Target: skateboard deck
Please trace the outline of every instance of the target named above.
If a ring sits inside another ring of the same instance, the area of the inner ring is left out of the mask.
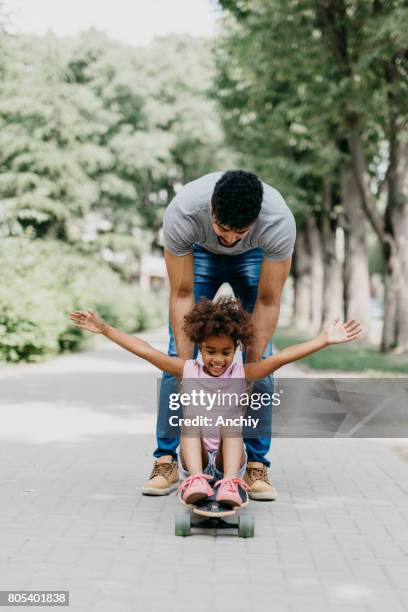
[[[214,496],[211,496],[192,505],[192,509],[193,513],[202,516],[210,517],[221,518],[234,515],[237,511],[237,507],[231,507],[218,502],[216,500]]]
[[[190,506],[192,512],[175,516],[175,535],[185,537],[191,534],[191,528],[206,529],[210,529],[214,531],[228,529],[236,529],[239,537],[247,538],[254,536],[254,519],[252,515],[242,514],[238,516],[235,522],[227,519],[232,516],[237,515],[242,507],[230,507],[216,501],[214,495]]]

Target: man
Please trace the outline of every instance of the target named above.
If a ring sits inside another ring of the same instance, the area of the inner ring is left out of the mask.
[[[297,228],[293,216],[279,192],[261,181],[253,173],[242,171],[227,171],[208,174],[184,186],[167,207],[163,222],[165,258],[170,284],[169,354],[191,359],[197,352],[182,330],[184,316],[201,296],[212,299],[222,283],[228,282],[246,310],[252,313],[256,340],[253,346],[246,347],[244,361],[254,361],[272,354],[271,338],[278,323],[281,293],[289,272]],[[150,478],[142,488],[142,493],[149,495],[165,495],[177,487],[179,479],[177,460],[178,437],[169,431],[169,395],[177,392],[177,380],[164,372],[161,384],[157,425],[157,448],[153,455],[156,459]],[[271,445],[271,403],[261,409],[260,417],[265,426],[252,437],[243,432],[248,459],[247,469],[244,478],[250,488],[249,494],[252,499],[273,500],[277,494],[269,479],[267,469],[270,464],[266,457]],[[272,394],[272,382],[269,377],[256,383],[252,391]]]

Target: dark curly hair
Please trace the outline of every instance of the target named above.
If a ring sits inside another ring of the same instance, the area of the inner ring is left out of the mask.
[[[216,184],[212,196],[212,211],[217,222],[233,230],[241,230],[248,227],[256,220],[260,213],[263,197],[263,184],[255,174],[241,170],[235,170],[224,173]]]
[[[231,337],[235,345],[239,344],[242,348],[250,344],[253,339],[253,327],[250,314],[243,308],[241,302],[231,297],[222,297],[213,302],[206,298],[202,297],[184,318],[184,324],[183,329],[192,342],[200,344],[208,337],[212,335],[218,336],[223,335]]]

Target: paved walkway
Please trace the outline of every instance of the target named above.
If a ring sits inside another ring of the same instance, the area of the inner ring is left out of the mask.
[[[253,609],[332,611],[343,610],[399,611],[408,609],[408,466],[383,444],[374,440],[326,439],[278,439],[273,442],[272,479],[280,494],[274,503],[251,502],[249,511],[256,516],[256,538],[244,541],[231,534],[200,534],[184,539],[174,537],[174,515],[181,510],[174,494],[166,498],[141,497],[139,488],[151,469],[157,370],[103,340],[95,350],[56,359],[46,364],[3,369],[0,375],[0,473],[1,493],[0,516],[0,589],[65,589],[71,592],[71,610],[119,612],[142,610],[153,612],[245,611]],[[164,337],[160,331],[147,336],[160,348],[165,348]]]

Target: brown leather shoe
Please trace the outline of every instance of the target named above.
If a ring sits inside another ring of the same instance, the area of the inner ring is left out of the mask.
[[[157,496],[168,495],[170,492],[178,487],[179,479],[178,466],[177,461],[173,461],[172,456],[171,455],[158,458],[155,462],[149,480],[145,483],[141,489],[142,494],[146,495]]]
[[[276,499],[278,495],[276,491],[270,482],[266,465],[260,462],[248,462],[246,471],[244,475],[243,479],[250,488],[248,492],[249,497],[254,500],[272,501]]]

